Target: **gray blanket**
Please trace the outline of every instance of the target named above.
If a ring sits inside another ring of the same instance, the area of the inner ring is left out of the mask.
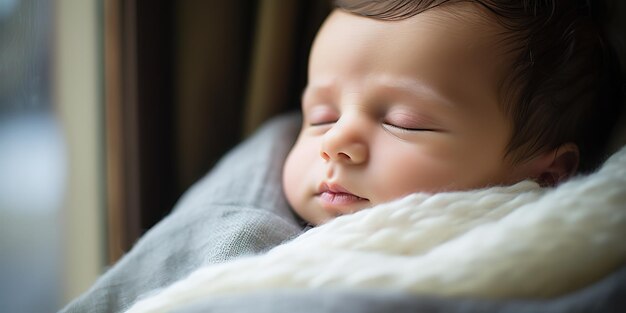
[[[142,237],[128,254],[103,275],[87,292],[69,304],[60,312],[122,312],[139,298],[144,297],[186,276],[200,266],[222,262],[238,257],[263,252],[302,233],[301,223],[292,213],[282,193],[281,180],[282,163],[299,130],[299,117],[292,115],[276,118],[224,157],[209,174],[191,188],[181,199],[171,214]],[[557,299],[531,300],[490,301],[478,299],[460,299],[421,297],[393,292],[365,290],[275,290],[218,297],[190,304],[183,312],[420,312],[626,312],[626,267],[603,280],[578,292]]]

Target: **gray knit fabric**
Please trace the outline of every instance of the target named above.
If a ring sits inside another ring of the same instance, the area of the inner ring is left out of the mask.
[[[125,310],[141,295],[152,292],[188,275],[192,271],[203,265],[221,262],[240,256],[262,252],[299,234],[301,230],[282,193],[281,182],[282,163],[299,130],[299,120],[295,115],[275,119],[223,158],[210,173],[192,187],[178,202],[172,213],[146,233],[125,256],[103,275],[97,281],[89,290],[64,308],[61,312],[117,312]]]

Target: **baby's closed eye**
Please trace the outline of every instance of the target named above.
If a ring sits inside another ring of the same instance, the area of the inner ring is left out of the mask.
[[[305,119],[306,123],[310,126],[319,126],[331,124],[335,123],[339,118],[339,113],[334,109],[329,106],[325,105],[318,105],[305,112]]]
[[[435,131],[438,129],[434,126],[432,121],[424,116],[417,113],[398,111],[393,111],[386,114],[382,121],[383,126],[388,129],[390,128],[405,131]]]

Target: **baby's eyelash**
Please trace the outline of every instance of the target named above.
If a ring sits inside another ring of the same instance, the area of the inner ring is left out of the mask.
[[[435,131],[435,129],[425,128],[412,128],[404,127],[392,124],[387,122],[383,122],[383,125],[389,127],[390,127],[403,131],[411,132],[426,131]]]
[[[313,123],[309,123],[309,125],[314,127],[317,126],[321,126],[328,125],[336,123],[336,121],[326,121],[324,122],[319,122]]]

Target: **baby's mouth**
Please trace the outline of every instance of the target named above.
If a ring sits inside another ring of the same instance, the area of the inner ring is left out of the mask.
[[[317,195],[325,208],[330,209],[336,210],[342,208],[352,205],[356,203],[370,201],[366,198],[361,197],[352,193],[338,184],[332,184],[322,183],[319,188],[319,192]],[[349,212],[335,212],[338,213],[351,213]]]
[[[359,197],[355,195],[347,193],[322,192],[319,196],[322,201],[330,204],[341,205],[351,204],[356,202],[363,201],[367,201],[367,199]]]

